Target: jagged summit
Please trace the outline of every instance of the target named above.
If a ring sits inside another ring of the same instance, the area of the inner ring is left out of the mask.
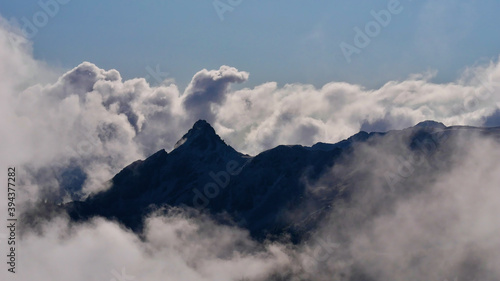
[[[221,145],[227,146],[223,140],[218,136],[213,128],[207,121],[203,120],[198,120],[188,132],[175,144],[174,149],[182,147],[197,148],[201,150],[205,150],[208,148],[215,148]]]

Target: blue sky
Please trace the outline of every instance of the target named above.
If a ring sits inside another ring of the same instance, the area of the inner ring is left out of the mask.
[[[319,87],[330,81],[343,81],[360,84],[369,88],[378,87],[390,80],[402,80],[411,74],[434,70],[438,71],[436,82],[454,81],[466,67],[497,59],[500,52],[500,36],[498,35],[500,0],[467,1],[457,0],[400,1],[401,13],[391,15],[391,21],[377,33],[360,53],[352,55],[350,64],[339,47],[343,41],[354,46],[355,26],[364,29],[373,18],[371,11],[387,10],[391,0],[373,1],[366,0],[348,1],[306,1],[288,0],[260,1],[242,0],[219,18],[213,0],[138,1],[124,0],[87,1],[70,0],[67,4],[60,4],[59,9],[32,37],[35,58],[63,68],[71,68],[84,61],[89,61],[105,69],[115,68],[126,78],[148,76],[147,66],[153,69],[157,66],[184,87],[195,73],[203,68],[216,69],[225,64],[250,72],[250,80],[242,86],[252,86],[275,80],[281,85],[294,82],[309,83]],[[23,16],[33,24],[35,15],[43,10],[38,1],[1,1],[0,14],[7,19],[15,19],[23,25]],[[57,0],[40,0],[45,3]],[[229,5],[228,0],[220,1]]]

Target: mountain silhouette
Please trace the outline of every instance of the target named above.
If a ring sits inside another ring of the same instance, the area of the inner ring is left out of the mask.
[[[281,145],[254,156],[239,153],[221,139],[206,121],[200,119],[178,142],[170,153],[162,149],[146,159],[136,161],[126,167],[111,179],[111,186],[108,190],[89,196],[85,201],[68,203],[64,207],[74,221],[79,221],[98,216],[116,220],[136,232],[141,232],[145,216],[162,207],[176,207],[192,209],[208,213],[221,222],[234,224],[247,229],[254,238],[261,239],[290,235],[293,241],[298,241],[305,235],[316,228],[318,223],[340,202],[352,200],[351,195],[360,190],[368,192],[373,184],[373,176],[366,172],[380,167],[359,168],[376,160],[375,156],[366,154],[364,146],[390,150],[396,154],[401,150],[401,155],[407,154],[406,150],[428,158],[430,164],[413,167],[414,173],[427,173],[429,181],[440,172],[450,168],[453,154],[451,140],[464,137],[472,133],[498,137],[500,133],[500,128],[448,127],[435,121],[426,121],[404,130],[371,133],[361,132],[336,144],[318,143],[310,147],[295,145]],[[414,190],[401,189],[404,194],[424,187],[426,183],[415,182],[409,177],[394,183],[413,186]],[[391,200],[389,196],[375,205],[375,213],[390,205]],[[393,188],[389,172],[388,185]]]

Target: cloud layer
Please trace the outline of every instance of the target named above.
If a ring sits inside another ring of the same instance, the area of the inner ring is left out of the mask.
[[[479,136],[471,136],[469,131],[467,136],[448,141],[447,146],[453,150],[453,156],[449,152],[418,155],[396,142],[373,145],[363,144],[348,162],[334,166],[331,172],[325,175],[323,180],[330,185],[311,186],[313,190],[332,187],[334,183],[338,184],[339,174],[351,173],[356,190],[349,204],[338,204],[332,211],[329,219],[325,221],[301,254],[302,258],[316,257],[312,262],[304,263],[305,276],[314,280],[496,280],[500,278],[500,256],[496,250],[500,244],[500,239],[496,238],[500,225],[494,217],[499,210],[498,203],[500,177],[499,142]],[[386,176],[390,173],[399,175],[402,179],[391,187]]]
[[[45,280],[160,280],[257,280],[279,268],[284,268],[290,261],[284,247],[276,244],[260,245],[250,240],[247,232],[215,224],[205,217],[191,218],[177,210],[172,210],[166,214],[151,217],[148,221],[144,239],[139,239],[136,235],[121,228],[115,223],[98,219],[86,224],[73,226],[63,219],[55,220],[45,226],[41,235],[29,234],[25,236],[19,253],[24,259],[18,273],[19,280]]]

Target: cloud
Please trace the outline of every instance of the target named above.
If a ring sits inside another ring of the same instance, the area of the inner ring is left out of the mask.
[[[221,66],[219,70],[213,70],[209,71],[205,69],[195,74],[192,80],[188,86],[183,97],[183,103],[187,111],[191,114],[195,116],[195,118],[204,119],[211,123],[215,120],[215,115],[212,109],[212,105],[220,105],[224,102],[231,83],[241,83],[248,80],[249,74],[245,72],[240,72],[235,68],[227,66]]]
[[[247,231],[218,225],[203,215],[193,219],[188,213],[173,209],[163,215],[157,214],[149,218],[143,239],[139,239],[136,235],[122,228],[113,222],[97,219],[85,224],[73,225],[63,218],[57,218],[45,224],[41,234],[29,233],[24,236],[19,255],[25,257],[19,267],[16,280],[102,280],[121,280],[116,275],[126,276],[126,280],[229,280],[257,280],[287,265],[290,261],[283,247],[277,244],[262,245],[251,240]]]
[[[255,153],[282,144],[294,144],[311,145],[317,142],[336,142],[355,134],[361,129],[372,130],[380,130],[401,129],[429,119],[437,120],[448,125],[483,125],[483,116],[489,116],[496,110],[499,99],[498,93],[500,68],[498,63],[492,62],[490,65],[469,69],[456,82],[444,84],[431,83],[432,74],[416,75],[400,82],[392,81],[375,90],[367,90],[360,86],[345,83],[333,82],[317,89],[310,85],[292,84],[279,89],[275,83],[269,83],[250,89],[242,89],[231,94],[218,112],[216,124],[227,129],[223,136],[231,143],[237,143],[244,151]],[[304,123],[315,127],[315,130],[303,131]],[[246,134],[242,140],[241,131]]]
[[[446,147],[455,153],[443,152],[441,148],[417,155],[400,140],[394,140],[362,145],[356,148],[354,155],[338,164],[317,183],[309,187],[316,192],[330,192],[337,185],[343,185],[349,191],[348,200],[336,200],[327,220],[321,222],[318,231],[293,254],[300,256],[302,277],[308,280],[496,280],[500,278],[500,256],[495,250],[500,244],[496,234],[500,228],[494,214],[499,211],[498,203],[500,175],[499,151],[498,134],[491,139],[468,133],[447,139]],[[387,185],[387,172],[398,174],[404,178],[391,190]]]

